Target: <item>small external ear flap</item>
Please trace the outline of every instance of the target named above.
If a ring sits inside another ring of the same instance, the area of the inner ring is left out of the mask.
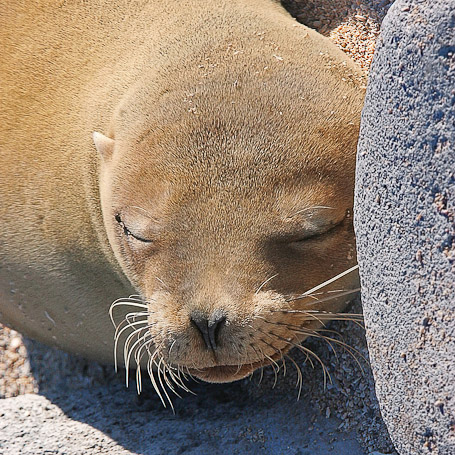
[[[93,140],[95,144],[97,150],[101,156],[105,160],[109,160],[113,153],[115,141],[98,132],[93,132]]]

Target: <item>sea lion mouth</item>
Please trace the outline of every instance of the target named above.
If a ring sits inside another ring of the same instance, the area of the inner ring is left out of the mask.
[[[267,366],[273,362],[277,361],[282,357],[280,354],[276,353],[268,359],[265,359],[251,363],[240,365],[219,365],[211,367],[195,369],[189,369],[191,375],[207,382],[218,383],[226,383],[242,379],[253,373],[256,369]]]

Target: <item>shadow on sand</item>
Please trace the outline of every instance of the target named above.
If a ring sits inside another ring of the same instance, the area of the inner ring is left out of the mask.
[[[344,433],[337,430],[341,422],[333,417],[322,416],[320,410],[312,406],[304,384],[301,400],[297,401],[297,392],[293,389],[295,378],[290,374],[278,381],[278,386],[272,390],[273,372],[266,370],[262,384],[258,386],[259,376],[229,384],[211,384],[191,382],[189,386],[197,395],[185,394],[182,399],[174,397],[173,401],[175,412],[162,406],[147,377],[143,381],[145,390],[138,397],[135,384],[133,380],[127,390],[123,381],[124,370],[115,375],[112,367],[105,367],[70,355],[30,340],[26,340],[31,368],[40,388],[40,393],[56,405],[71,419],[85,423],[99,430],[131,453],[144,455],[171,454],[237,453],[242,454],[313,454],[361,455],[365,454],[356,440],[354,431]]]

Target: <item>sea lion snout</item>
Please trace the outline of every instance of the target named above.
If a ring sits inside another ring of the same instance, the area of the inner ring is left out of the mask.
[[[218,349],[219,344],[219,340],[222,335],[222,329],[226,324],[226,316],[222,310],[216,310],[210,318],[197,311],[193,311],[190,316],[190,321],[200,334],[205,343],[207,349],[214,351]]]

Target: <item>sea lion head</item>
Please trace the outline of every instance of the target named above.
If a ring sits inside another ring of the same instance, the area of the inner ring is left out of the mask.
[[[144,354],[154,366],[189,372],[205,381],[226,382],[246,377],[257,368],[276,361],[295,345],[315,333],[321,322],[343,308],[347,297],[338,297],[355,286],[356,277],[351,274],[302,298],[303,294],[355,264],[355,249],[351,215],[353,197],[355,154],[362,95],[353,83],[313,73],[312,79],[302,77],[300,70],[288,68],[267,78],[239,77],[223,74],[201,84],[176,85],[163,79],[159,84],[138,83],[125,97],[116,112],[107,137],[95,132],[94,141],[101,156],[100,189],[103,217],[108,239],[116,259],[140,296],[136,318],[129,317],[138,336],[129,345],[138,359]]]

